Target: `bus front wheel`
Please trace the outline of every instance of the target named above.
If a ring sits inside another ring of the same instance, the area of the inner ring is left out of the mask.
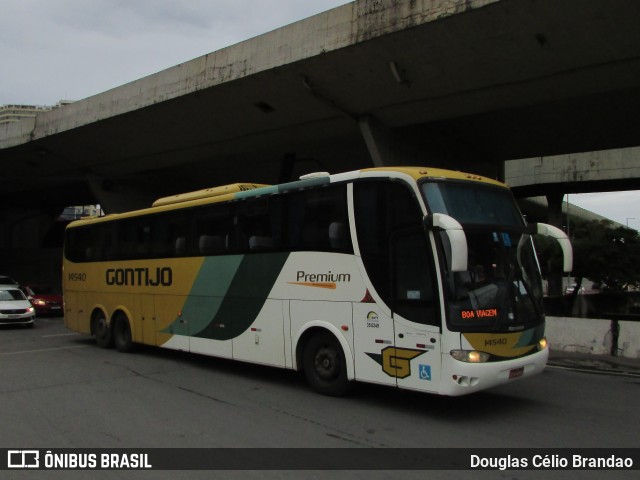
[[[322,332],[313,335],[308,342],[304,351],[303,363],[305,375],[310,386],[317,392],[324,395],[335,396],[343,396],[349,389],[350,383],[347,376],[346,364],[344,353],[338,341],[335,336],[328,332]]]
[[[128,353],[134,351],[134,343],[133,343],[131,330],[128,318],[123,314],[119,314],[113,321],[113,338],[115,346],[119,352]]]

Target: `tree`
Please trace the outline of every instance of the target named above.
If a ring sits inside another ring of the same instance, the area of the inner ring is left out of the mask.
[[[577,280],[576,294],[579,289],[582,278],[587,278],[596,283],[600,283],[603,290],[614,292],[621,292],[640,287],[640,235],[638,231],[624,227],[614,227],[611,221],[585,221],[571,217],[571,237],[574,253],[574,265],[573,274]],[[561,263],[561,255],[558,248],[546,239],[536,239],[536,245],[539,255],[539,259],[544,276],[559,272]]]
[[[613,227],[610,221],[579,222],[574,223],[572,234],[572,241],[574,245],[575,259],[574,275],[587,278],[602,285],[604,289],[616,292],[623,292],[640,286],[640,234],[635,230],[624,227]]]

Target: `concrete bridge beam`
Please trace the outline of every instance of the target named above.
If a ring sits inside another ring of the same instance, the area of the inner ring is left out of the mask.
[[[545,156],[505,161],[505,180],[519,197],[527,197],[544,195],[561,185],[563,193],[581,193],[603,191],[640,190],[640,146],[616,149],[582,152],[561,155]]]

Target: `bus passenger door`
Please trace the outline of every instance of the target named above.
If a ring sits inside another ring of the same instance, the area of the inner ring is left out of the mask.
[[[440,348],[440,333],[437,328],[423,325],[417,325],[395,314],[396,341],[395,356],[391,361],[395,367],[397,384],[399,387],[426,391],[437,391],[440,380],[441,357]]]
[[[436,389],[440,368],[440,326],[439,299],[433,249],[424,229],[423,212],[412,189],[405,182],[374,179],[353,183],[353,209],[358,247],[363,269],[370,283],[370,293],[375,303],[366,303],[370,298],[354,305],[354,322],[356,350],[356,379],[430,391]]]
[[[428,391],[437,391],[440,382],[441,350],[441,324],[439,299],[433,252],[423,229],[416,228],[400,232],[392,236],[392,256],[393,310],[395,333],[395,357],[389,361],[394,365],[397,383],[399,387]]]

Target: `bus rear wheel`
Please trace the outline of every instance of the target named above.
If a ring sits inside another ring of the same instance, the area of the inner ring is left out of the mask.
[[[305,375],[310,386],[317,392],[324,395],[333,396],[342,396],[348,392],[350,384],[347,375],[346,365],[344,353],[338,341],[335,336],[328,332],[316,333],[311,337],[306,346],[304,352],[303,363]]]
[[[102,348],[111,348],[113,345],[113,339],[111,329],[107,323],[105,315],[101,311],[94,316],[92,329],[96,340],[97,345]]]
[[[113,321],[113,341],[118,351],[125,353],[131,353],[134,349],[134,343],[132,339],[132,334],[128,318],[123,314],[118,314]]]

